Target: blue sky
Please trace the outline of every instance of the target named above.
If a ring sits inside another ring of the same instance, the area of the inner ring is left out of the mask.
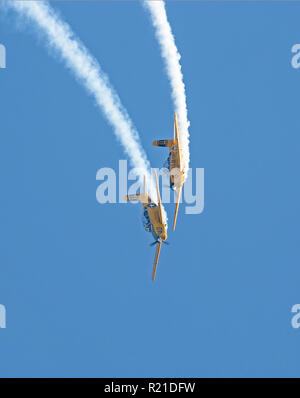
[[[1,181],[0,216],[0,302],[7,308],[7,329],[0,329],[0,377],[299,377],[300,329],[291,328],[291,307],[300,301],[299,242],[300,191],[299,187],[300,135],[298,120],[299,107],[300,71],[291,68],[292,46],[300,41],[300,3],[237,3],[167,2],[167,12],[181,53],[191,127],[191,166],[205,168],[205,208],[203,214],[190,216],[180,212],[175,234],[169,229],[170,246],[162,249],[156,283],[151,282],[154,249],[148,248],[152,237],[143,231],[140,208],[132,205],[101,205],[95,200],[97,170],[102,167],[116,167],[124,155],[109,126],[82,87],[31,28],[18,24],[14,14],[5,14],[0,9],[0,42],[7,48],[7,70],[0,69],[0,177]],[[139,130],[143,144],[153,167],[159,167],[167,154],[151,146],[154,138],[166,138],[171,134],[173,110],[167,78],[148,16],[138,2],[81,2],[71,3],[55,2],[65,19],[99,61]],[[171,217],[174,208],[171,204],[167,209]]]

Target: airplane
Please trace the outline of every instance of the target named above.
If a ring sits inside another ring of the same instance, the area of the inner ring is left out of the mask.
[[[180,140],[180,135],[179,131],[177,118],[177,114],[175,112],[174,123],[174,134],[173,139],[155,140],[153,143],[154,146],[164,147],[168,147],[170,152],[168,157],[164,165],[168,169],[170,173],[170,187],[172,190],[177,192],[177,197],[174,217],[173,226],[173,232],[175,229],[176,223],[180,200],[181,197],[182,187],[184,183],[184,175],[182,154],[182,150]]]
[[[146,181],[144,177],[143,192],[139,194],[130,195],[126,195],[125,198],[126,201],[138,201],[142,203],[143,209],[143,221],[144,227],[146,231],[152,233],[155,240],[150,246],[157,245],[152,276],[152,281],[154,281],[156,273],[159,256],[162,243],[169,244],[166,242],[167,236],[167,227],[163,216],[162,207],[157,176],[156,172],[154,169],[155,174],[157,195],[158,199],[158,204],[156,204],[146,192]]]

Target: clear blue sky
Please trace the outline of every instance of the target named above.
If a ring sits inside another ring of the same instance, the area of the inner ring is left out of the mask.
[[[291,329],[291,306],[300,302],[299,239],[300,204],[299,172],[300,164],[300,134],[298,117],[300,104],[300,71],[290,67],[292,45],[300,42],[300,3],[218,3],[168,2],[167,10],[181,54],[191,125],[191,167],[205,167],[205,211],[197,216],[179,214],[176,233],[169,230],[170,246],[162,249],[156,284],[151,282],[154,249],[148,247],[152,237],[143,231],[140,208],[132,205],[99,205],[96,201],[96,171],[102,167],[115,167],[124,156],[107,123],[84,90],[64,66],[48,52],[42,40],[31,30],[17,25],[13,14],[6,15],[0,10],[0,42],[7,47],[7,70],[0,69],[0,303],[7,307],[7,329],[0,329],[0,377],[247,377],[299,376],[300,329]],[[88,3],[56,3],[52,6],[60,11],[108,74],[141,135],[142,142],[154,167],[159,167],[166,153],[151,146],[152,139],[169,137],[173,112],[169,87],[153,31],[145,11],[138,2]],[[174,209],[171,204],[167,209],[171,215]]]

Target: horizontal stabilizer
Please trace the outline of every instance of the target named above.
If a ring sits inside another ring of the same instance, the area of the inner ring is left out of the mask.
[[[173,146],[174,144],[174,140],[170,139],[166,139],[168,140],[155,140],[153,143],[154,146],[165,147],[169,147],[169,148]]]
[[[125,200],[129,202],[132,201],[139,201],[140,194],[135,194],[137,195],[132,194],[134,195],[127,195],[125,196]]]
[[[150,199],[148,195],[145,193],[141,193],[143,194],[135,194],[127,195],[125,196],[125,200],[128,202],[134,202],[139,201],[139,202],[147,204],[150,203]]]

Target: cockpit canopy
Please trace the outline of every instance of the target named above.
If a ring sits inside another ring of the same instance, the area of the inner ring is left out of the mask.
[[[151,223],[150,219],[149,214],[146,208],[144,208],[143,217],[143,223],[144,227],[147,232],[151,232]]]

